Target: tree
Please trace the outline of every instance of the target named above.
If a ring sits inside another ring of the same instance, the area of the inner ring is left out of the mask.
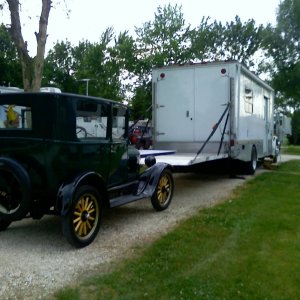
[[[203,17],[199,25],[195,28],[191,30],[190,35],[191,40],[190,41],[190,60],[194,62],[208,62],[214,60],[215,56],[217,52],[217,42],[218,36],[223,34],[223,28],[222,24],[215,21],[211,23],[209,17]]]
[[[251,19],[246,22],[242,23],[239,17],[235,16],[235,21],[227,22],[223,29],[223,34],[218,35],[217,50],[216,56],[224,60],[235,60],[241,62],[249,68],[254,67],[254,57],[261,46],[262,40],[262,35],[263,25],[256,27],[255,21]]]
[[[292,127],[292,135],[290,139],[290,142],[295,145],[299,145],[300,143],[300,110],[297,110],[293,113],[291,125]]]
[[[152,110],[148,108],[151,106],[152,88],[151,82],[143,82],[140,86],[136,87],[134,95],[131,102],[131,117],[133,120],[144,119],[152,119],[152,114],[151,116]]]
[[[6,27],[2,24],[0,27],[0,71],[1,69],[0,76],[0,85],[9,86],[15,86],[17,87],[22,86],[21,65],[19,61],[16,48],[10,36]]]
[[[80,81],[89,80],[89,95],[97,96],[119,100],[124,100],[127,91],[132,91],[125,82],[132,78],[136,65],[136,61],[135,52],[133,48],[134,40],[126,31],[122,33],[116,38],[113,28],[108,27],[101,35],[100,41],[96,43],[91,43],[87,41],[82,41],[76,46],[72,46],[70,42],[59,42],[49,51],[45,61],[45,68],[43,80],[43,84],[47,85],[60,87],[63,91],[68,92],[86,94],[86,83]]]
[[[254,58],[260,48],[262,40],[262,25],[257,27],[253,19],[243,23],[237,15],[234,21],[228,22],[224,25],[220,22],[214,21],[210,23],[210,18],[203,17],[199,26],[191,31],[191,44],[190,48],[192,60],[195,62],[206,62],[219,60],[223,61],[228,60],[235,60],[240,62],[250,68],[255,66]]]
[[[7,4],[8,4],[11,18],[11,23],[9,31],[17,49],[19,58],[21,62],[22,68],[23,86],[25,91],[39,91],[41,84],[43,69],[44,61],[45,49],[47,34],[47,30],[48,20],[52,2],[51,0],[42,0],[42,7],[40,16],[39,21],[39,30],[35,33],[36,37],[37,45],[37,52],[34,58],[30,57],[28,51],[27,46],[27,42],[23,40],[20,18],[20,0],[6,0]]]
[[[83,52],[84,54],[91,43],[85,42],[80,42],[77,47],[73,47],[69,41],[65,42],[57,42],[55,46],[48,53],[45,59],[44,73],[42,81],[43,86],[54,86],[60,88],[64,92],[75,93],[79,93],[79,84],[74,75],[74,74],[78,69],[80,65],[80,61]]]
[[[117,100],[123,100],[124,98],[121,87],[121,68],[114,55],[115,51],[113,42],[115,36],[113,28],[109,26],[100,37],[100,42],[91,44],[87,47],[86,51],[82,54],[79,67],[74,74],[77,80],[86,79],[91,79],[90,89],[91,95],[96,96]]]
[[[124,31],[119,34],[114,41],[114,47],[110,47],[110,56],[116,63],[119,67],[119,76],[121,83],[122,94],[126,97],[126,101],[127,99],[132,97],[130,95],[134,94],[136,86],[133,84],[138,77],[136,74],[139,74],[140,66],[140,62],[138,55],[137,45],[133,37],[128,34],[128,31]]]
[[[295,110],[300,108],[300,87],[299,83],[300,77],[300,4],[299,0],[284,0],[279,5],[277,15],[277,24],[274,29],[270,24],[265,30],[264,47],[272,60],[268,66],[272,77],[272,86],[277,91],[276,98],[276,105],[278,109],[284,112],[291,110]]]
[[[150,21],[143,24],[142,28],[136,28],[137,40],[136,38],[138,57],[141,62],[139,66],[138,65],[140,74],[144,73],[147,77],[150,73],[153,65],[158,65],[162,66],[168,64],[184,63],[190,60],[189,51],[187,47],[190,43],[190,39],[189,34],[191,25],[185,26],[185,20],[184,20],[181,6],[175,5],[173,8],[170,4],[163,8],[159,6],[153,22]]]
[[[190,41],[190,25],[185,25],[181,6],[175,5],[173,8],[170,4],[162,8],[160,5],[154,17],[154,21],[145,22],[142,27],[135,29],[137,37],[133,48],[135,52],[134,67],[133,72],[135,76],[134,85],[135,83],[134,94],[132,101],[132,105],[134,118],[143,115],[145,111],[151,104],[151,73],[153,66],[161,66],[171,64],[184,63],[189,62],[191,53],[189,49]]]

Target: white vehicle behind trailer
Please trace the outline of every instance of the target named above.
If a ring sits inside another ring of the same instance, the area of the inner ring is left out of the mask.
[[[254,173],[257,165],[257,160],[276,155],[272,146],[273,113],[274,93],[272,88],[238,62],[218,62],[216,63],[168,66],[154,69],[152,74],[153,92],[153,123],[154,131],[153,142],[155,150],[176,150],[176,155],[161,156],[157,157],[158,161],[168,162],[174,166],[190,166],[209,161],[229,158],[239,161],[246,162],[248,172]]]
[[[23,90],[17,87],[12,87],[0,86],[0,93],[14,93],[23,92]]]

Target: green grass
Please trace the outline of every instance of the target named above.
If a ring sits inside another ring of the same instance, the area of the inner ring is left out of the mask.
[[[243,187],[239,187],[225,203],[212,208],[199,211],[195,216],[180,224],[177,228],[148,247],[138,255],[117,265],[111,273],[97,276],[89,279],[72,288],[66,288],[55,295],[56,299],[194,299],[300,299],[300,161],[293,161],[281,165],[278,170],[264,173],[247,182]]]
[[[284,154],[296,155],[300,155],[300,146],[290,145],[289,146],[285,146],[281,148],[281,152]]]

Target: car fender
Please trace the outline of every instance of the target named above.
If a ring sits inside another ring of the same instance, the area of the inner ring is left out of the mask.
[[[144,197],[151,197],[155,191],[156,188],[158,184],[160,177],[162,173],[165,169],[170,169],[168,170],[172,171],[172,168],[170,164],[164,163],[160,162],[162,163],[157,163],[147,169],[142,173],[140,174],[139,179],[139,183],[136,195],[141,195]]]
[[[74,198],[74,195],[78,187],[84,184],[93,186],[100,191],[106,191],[103,179],[101,175],[97,173],[92,171],[84,172],[78,175],[72,180],[63,183],[60,187],[58,191],[56,204],[56,208],[59,213],[62,216],[66,215],[69,211]]]

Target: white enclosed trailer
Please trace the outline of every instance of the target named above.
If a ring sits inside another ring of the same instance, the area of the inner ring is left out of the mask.
[[[272,146],[273,113],[274,93],[272,88],[238,62],[218,62],[216,63],[168,66],[153,69],[152,77],[153,89],[153,123],[154,131],[153,142],[155,150],[176,150],[176,155],[158,156],[156,160],[168,162],[174,166],[185,166],[194,165],[213,160],[229,158],[245,162],[250,172],[255,172],[257,160],[270,157],[275,153]]]

